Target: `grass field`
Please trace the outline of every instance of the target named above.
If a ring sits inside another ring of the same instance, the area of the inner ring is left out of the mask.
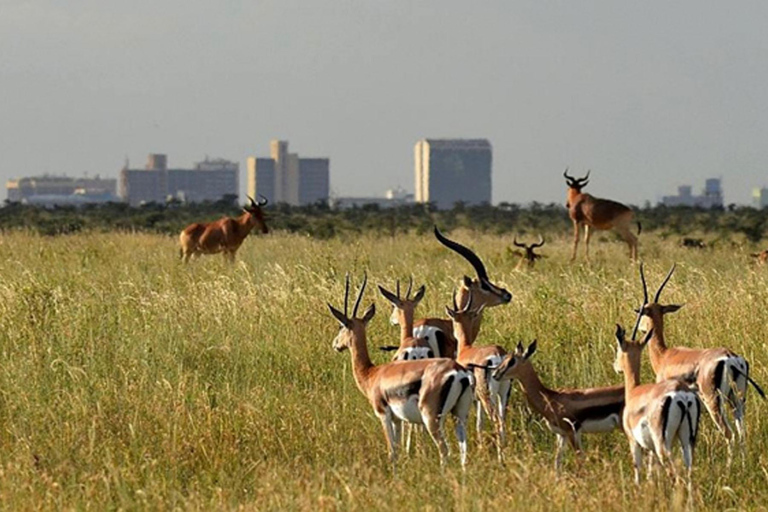
[[[554,436],[529,412],[515,384],[511,400],[509,441],[504,465],[497,463],[494,450],[470,429],[470,459],[466,473],[461,472],[452,427],[447,431],[452,445],[451,463],[441,470],[434,445],[421,436],[412,455],[401,457],[397,477],[391,474],[381,427],[353,382],[349,353],[337,354],[330,347],[338,328],[324,303],[342,304],[345,271],[358,283],[366,269],[371,282],[389,285],[411,274],[428,288],[418,314],[441,316],[458,279],[472,268],[429,236],[338,238],[327,242],[276,233],[247,239],[233,267],[217,256],[202,258],[185,267],[179,264],[176,239],[150,235],[100,234],[47,238],[17,233],[0,236],[0,501],[3,509],[213,509],[558,510],[672,510],[685,506],[685,490],[659,480],[634,487],[629,449],[622,433],[585,437],[586,454],[579,460],[569,451],[560,478],[553,473]],[[631,324],[642,293],[635,265],[628,264],[624,245],[593,240],[593,263],[569,265],[567,239],[550,241],[541,251],[548,256],[534,272],[516,272],[509,239],[457,231],[451,236],[474,248],[485,261],[492,279],[514,293],[513,303],[487,311],[478,342],[511,346],[538,338],[535,365],[547,385],[590,386],[622,382],[612,369],[615,323]],[[674,261],[679,267],[664,294],[665,301],[686,305],[666,322],[669,343],[695,346],[729,346],[749,359],[755,380],[768,385],[768,269],[752,266],[745,248],[692,252],[644,233],[639,250],[653,291]],[[726,448],[708,417],[703,418],[702,437],[695,454],[693,504],[699,509],[766,509],[768,502],[768,406],[751,391],[747,409],[748,438],[745,459],[725,468]],[[389,306],[370,285],[363,303],[376,302],[378,310],[368,332],[371,346],[396,342],[399,331],[388,324]],[[653,379],[646,356],[643,371],[646,380]],[[376,361],[385,362],[388,356],[371,351]]]

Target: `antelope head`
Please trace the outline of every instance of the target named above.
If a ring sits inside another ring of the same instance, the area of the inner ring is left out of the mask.
[[[568,187],[568,197],[566,205],[569,209],[574,200],[580,193],[582,189],[588,184],[590,171],[589,170],[585,176],[581,178],[574,178],[568,174],[568,168],[566,168],[563,175],[566,180],[566,183]]]
[[[486,306],[482,304],[472,310],[473,302],[473,295],[470,289],[465,305],[460,308],[457,302],[457,296],[459,292],[454,291],[453,296],[453,307],[445,306],[446,313],[451,319],[453,323],[454,336],[458,340],[462,339],[466,342],[470,344],[474,341],[473,327]]]
[[[514,251],[522,257],[518,265],[518,269],[525,260],[529,268],[533,268],[537,259],[543,258],[544,256],[535,253],[535,249],[542,247],[545,243],[543,237],[539,234],[539,242],[531,244],[520,243],[517,241],[515,236],[513,243],[515,246],[524,250],[524,252]]]
[[[491,307],[509,303],[512,299],[512,294],[507,290],[492,283],[489,279],[485,266],[478,256],[470,249],[454,241],[450,240],[443,235],[435,225],[434,230],[435,236],[440,243],[465,258],[473,267],[476,273],[476,278],[471,278],[465,275],[462,281],[462,286],[459,291],[460,299],[465,299],[470,295],[474,297],[476,306]]]
[[[632,371],[639,372],[642,351],[650,340],[653,334],[653,329],[648,331],[642,341],[636,340],[637,335],[642,316],[642,313],[638,313],[635,325],[630,340],[625,339],[626,332],[620,324],[616,324],[616,330],[615,335],[617,342],[617,346],[616,355],[613,366],[616,373],[623,373]]]
[[[640,275],[644,294],[642,306],[635,311],[639,314],[639,329],[643,332],[649,332],[653,327],[660,329],[663,324],[663,315],[677,311],[683,306],[673,304],[667,305],[663,305],[659,303],[661,293],[666,285],[669,281],[676,267],[674,264],[656,292],[652,302],[649,302],[649,298],[647,286],[644,274],[644,267],[642,263],[640,265]]]
[[[357,314],[360,304],[367,282],[367,274],[364,274],[364,279],[357,296],[351,315],[349,317],[348,308],[349,291],[350,285],[349,274],[347,274],[345,286],[344,309],[343,313],[335,308],[329,303],[327,304],[331,313],[340,325],[340,330],[333,342],[333,347],[336,351],[341,352],[351,347],[355,339],[364,339],[366,326],[373,317],[375,313],[375,304],[371,304],[366,310],[362,318],[357,318]]]
[[[404,297],[400,296],[400,283],[398,279],[396,282],[396,293],[392,293],[379,284],[378,287],[380,292],[393,306],[393,310],[389,320],[392,325],[404,325],[408,314],[413,320],[416,307],[424,297],[425,289],[424,284],[418,289],[413,297],[411,297],[413,278],[411,277]]]
[[[262,208],[268,204],[267,198],[259,194],[259,200],[258,202],[249,196],[246,197],[249,199],[249,204],[243,208],[243,211],[250,216],[249,219],[252,224],[258,226],[263,234],[266,234],[270,231],[266,225],[263,213]]]
[[[493,373],[493,379],[497,381],[510,380],[517,378],[522,368],[526,365],[530,365],[529,358],[535,353],[537,346],[537,342],[535,339],[525,350],[522,343],[518,343],[515,352],[508,353]]]

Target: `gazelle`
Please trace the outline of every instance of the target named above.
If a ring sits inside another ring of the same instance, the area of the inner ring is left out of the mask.
[[[700,404],[696,391],[683,381],[676,379],[663,380],[655,383],[641,384],[640,373],[642,351],[654,332],[650,330],[642,341],[634,341],[640,319],[639,314],[631,339],[626,341],[624,328],[617,324],[616,335],[618,344],[614,366],[615,371],[624,374],[625,384],[625,405],[622,418],[623,429],[628,439],[633,459],[636,485],[640,482],[640,468],[644,451],[653,453],[663,467],[670,458],[672,445],[675,440],[679,440],[690,487],[693,456],[698,430],[700,414]],[[670,468],[674,473],[674,466],[670,461]]]
[[[539,234],[539,242],[531,244],[519,243],[515,237],[513,243],[516,247],[523,249],[523,251],[513,251],[513,253],[521,257],[516,267],[516,270],[522,270],[525,264],[525,266],[530,269],[534,267],[536,260],[546,257],[545,256],[535,253],[535,249],[542,247],[545,243],[543,237]]]
[[[563,450],[566,440],[575,451],[582,452],[581,433],[608,432],[621,427],[621,417],[624,405],[624,385],[578,389],[550,389],[543,384],[529,359],[536,352],[537,344],[535,340],[525,350],[520,342],[515,352],[508,353],[493,373],[493,379],[497,381],[519,381],[527,401],[532,409],[544,418],[548,427],[557,437],[555,461],[555,469],[559,470]]]
[[[612,200],[596,198],[581,191],[588,184],[589,170],[584,178],[574,178],[568,175],[568,168],[563,172],[568,188],[566,206],[569,210],[569,216],[573,222],[574,232],[574,241],[571,261],[576,259],[581,227],[584,226],[585,240],[585,256],[589,262],[589,241],[593,230],[614,230],[626,241],[629,247],[630,259],[634,261],[637,257],[637,249],[638,241],[636,236],[632,234],[630,228],[634,215],[633,211],[625,205]],[[642,228],[639,222],[637,222],[638,236]]]
[[[268,204],[268,200],[262,195],[258,203],[248,196],[249,205],[243,208],[243,213],[237,218],[226,217],[210,223],[194,223],[186,227],[180,234],[180,256],[185,264],[191,257],[204,254],[222,253],[227,261],[234,262],[236,252],[253,227],[258,226],[264,235],[269,232],[264,219],[262,208]]]
[[[388,443],[390,460],[394,471],[397,455],[398,433],[397,424],[402,421],[424,425],[439,449],[441,464],[445,463],[449,451],[443,433],[445,420],[449,413],[456,417],[456,435],[459,441],[461,464],[465,466],[467,457],[466,424],[472,401],[474,383],[472,374],[454,361],[446,358],[411,361],[399,361],[376,366],[371,362],[367,348],[366,327],[375,314],[375,305],[371,304],[360,319],[356,317],[367,281],[367,275],[363,280],[350,317],[348,312],[349,278],[347,274],[343,313],[328,303],[329,310],[340,325],[340,330],[333,342],[333,348],[339,352],[349,349],[351,353],[354,378],[359,389],[369,401],[381,423]]]
[[[396,281],[396,293],[392,293],[379,284],[379,291],[393,306],[393,311],[389,321],[394,325],[401,325],[400,346],[383,346],[379,349],[386,351],[395,351],[392,360],[416,360],[437,357],[441,357],[441,351],[437,343],[431,344],[429,337],[414,337],[414,315],[415,309],[424,296],[426,286],[422,285],[411,298],[411,293],[413,282],[411,277],[404,297],[400,297],[400,281]]]
[[[473,368],[476,382],[475,394],[478,402],[477,411],[477,429],[479,433],[482,429],[483,417],[483,410],[488,415],[496,431],[498,437],[497,448],[501,459],[501,449],[505,441],[505,421],[507,404],[511,385],[509,381],[499,381],[489,378],[489,369],[499,365],[506,354],[506,349],[497,345],[474,346],[473,328],[484,306],[473,309],[473,296],[470,291],[466,304],[461,309],[457,304],[455,293],[453,300],[453,308],[446,306],[446,312],[452,320],[454,335],[458,342],[457,362],[462,366]]]
[[[676,268],[674,264],[659,287],[651,303],[649,301],[648,292],[642,263],[640,264],[640,274],[644,295],[642,305],[638,312],[641,316],[640,330],[651,332],[649,355],[652,367],[658,381],[674,378],[682,378],[697,384],[700,396],[708,412],[720,430],[730,442],[733,437],[733,431],[724,411],[723,400],[727,403],[732,410],[739,438],[743,439],[745,432],[743,422],[747,382],[751,383],[762,398],[766,398],[764,392],[749,376],[749,365],[745,359],[727,348],[694,349],[683,347],[668,347],[664,335],[664,315],[680,310],[681,305],[663,305],[659,303],[661,294]]]

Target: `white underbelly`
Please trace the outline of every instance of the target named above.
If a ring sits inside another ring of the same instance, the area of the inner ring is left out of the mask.
[[[395,416],[401,420],[411,423],[423,424],[423,422],[421,413],[418,407],[418,395],[412,395],[406,400],[389,403],[389,406],[394,416]]]
[[[414,327],[413,332],[413,337],[418,338],[422,337],[427,339],[427,341],[434,354],[434,357],[440,357],[443,355],[440,353],[439,346],[437,340],[436,332],[441,330],[436,327],[424,325]]]
[[[633,437],[637,443],[641,445],[644,449],[648,450],[652,450],[654,446],[653,439],[652,439],[650,427],[646,419],[642,419],[632,430]]]
[[[619,427],[622,418],[617,414],[612,414],[607,417],[602,419],[592,419],[584,421],[581,426],[581,431],[588,433],[596,433],[609,432]]]
[[[428,347],[408,347],[410,348],[403,349],[398,358],[400,360],[417,360],[426,359],[430,357],[430,353],[431,349]]]

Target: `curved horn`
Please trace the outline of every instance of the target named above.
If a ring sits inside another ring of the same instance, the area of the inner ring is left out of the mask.
[[[464,257],[474,268],[479,279],[488,281],[487,272],[484,265],[478,256],[470,249],[458,243],[448,239],[443,235],[435,225],[434,228],[434,232],[435,236],[440,243]]]
[[[258,194],[260,199],[258,203],[257,202],[258,206],[266,206],[268,203],[268,199],[264,196],[260,194]]]
[[[525,244],[519,243],[516,239],[516,234],[513,241],[513,245],[517,246],[515,247],[523,248],[525,249],[526,248]]]
[[[575,181],[582,185],[586,185],[585,181],[586,182],[588,181],[591,170],[588,170],[587,174],[584,177],[576,179]]]
[[[346,276],[345,288],[344,305],[344,313],[345,317],[349,318],[348,313],[348,303],[349,291],[350,283],[349,278],[349,274],[347,271]]]
[[[400,283],[398,278],[396,281],[396,295],[399,300],[400,298]]]
[[[456,299],[457,291],[455,287],[452,296],[453,306],[453,310],[454,312],[458,312],[459,309],[457,303]]]
[[[647,285],[644,274],[644,265],[642,261],[640,264],[640,274],[641,280],[643,287],[643,292],[644,296],[643,301],[641,308],[648,304],[648,296]]]
[[[542,235],[539,235],[539,242],[535,244],[532,244],[531,248],[538,248],[543,246],[545,242]]]
[[[257,204],[251,196],[246,196],[250,203],[250,206],[253,207],[257,206]]]
[[[473,299],[471,290],[469,290],[468,293],[468,297],[467,302],[465,306],[461,311],[461,313],[465,313],[469,311],[470,310]]]
[[[357,312],[359,308],[367,282],[367,272],[364,272],[364,278],[356,300],[354,306],[352,313],[352,318],[356,318]]]
[[[565,179],[571,181],[575,179],[572,176],[568,175],[568,167],[566,167],[564,171],[563,175]]]
[[[636,321],[633,329],[632,334],[630,339],[634,342],[639,328],[639,327],[643,312],[643,305],[641,305],[641,306],[638,310]]]
[[[409,278],[409,282],[405,297],[407,299],[411,298],[410,297],[411,291],[412,291],[413,279],[412,274]]]
[[[673,264],[673,265],[666,277],[664,281],[663,281],[655,295],[654,300],[655,303],[658,303],[659,298],[662,291],[670,279],[676,267],[676,264]]]

